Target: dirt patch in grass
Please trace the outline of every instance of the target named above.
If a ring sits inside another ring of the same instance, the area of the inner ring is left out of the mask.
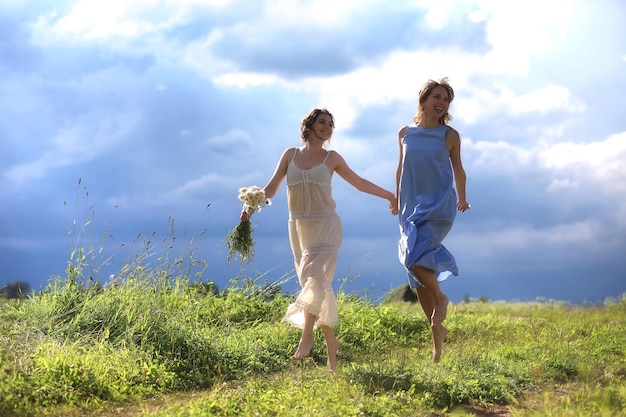
[[[467,405],[461,407],[465,412],[478,417],[512,417],[508,405],[494,405],[488,408],[484,407]]]

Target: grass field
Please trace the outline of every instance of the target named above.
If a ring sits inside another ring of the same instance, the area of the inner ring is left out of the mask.
[[[470,416],[625,416],[626,401],[626,296],[596,305],[579,306],[554,302],[518,303],[465,302],[451,305],[446,323],[449,330],[441,363],[432,364],[429,326],[418,304],[388,301],[376,304],[338,291],[341,324],[335,329],[342,344],[337,372],[326,372],[324,343],[320,333],[310,358],[298,362],[290,359],[299,339],[299,331],[280,321],[292,296],[267,283],[234,280],[229,288],[218,292],[213,285],[189,284],[184,280],[166,279],[153,271],[137,269],[116,284],[106,287],[76,278],[58,279],[28,300],[0,301],[0,416]]]

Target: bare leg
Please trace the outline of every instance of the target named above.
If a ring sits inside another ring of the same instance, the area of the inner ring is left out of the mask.
[[[435,300],[431,293],[424,287],[420,287],[416,290],[418,297],[418,299],[423,310],[429,322],[432,320],[432,317],[435,310]]]
[[[433,361],[436,363],[440,361],[443,347],[443,342],[448,332],[441,322],[446,319],[448,301],[447,297],[441,290],[436,276],[433,271],[420,267],[414,267],[413,272],[424,286],[417,289],[418,298],[426,316],[430,322],[433,340]]]
[[[431,295],[434,301],[434,310],[431,318],[431,325],[441,324],[445,319],[447,315],[448,298],[441,290],[434,271],[428,269],[420,266],[414,266],[412,272],[418,277],[419,281],[423,286]]]
[[[448,331],[441,323],[431,327],[433,338],[433,362],[438,363],[441,357],[443,346],[443,341],[447,335]]]
[[[297,349],[292,358],[295,359],[302,359],[309,356],[309,355],[314,343],[314,339],[313,330],[316,317],[314,314],[304,311],[304,315],[305,319],[303,332]]]
[[[337,359],[336,355],[340,345],[336,338],[332,327],[328,326],[320,326],[326,340],[327,352],[328,358],[327,363],[328,371],[333,372],[336,368],[337,363]]]

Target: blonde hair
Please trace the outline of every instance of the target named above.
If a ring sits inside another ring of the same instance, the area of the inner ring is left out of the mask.
[[[413,122],[417,124],[420,122],[423,116],[423,110],[422,105],[429,97],[435,87],[441,87],[445,89],[448,95],[450,104],[454,98],[454,91],[448,82],[448,78],[444,77],[437,81],[433,80],[429,80],[421,87],[419,94],[419,101],[417,113],[413,118]],[[447,112],[439,118],[439,123],[445,125],[452,119],[452,116]]]

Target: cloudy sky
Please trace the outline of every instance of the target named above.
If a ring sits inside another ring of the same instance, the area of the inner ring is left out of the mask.
[[[297,289],[286,229],[287,216],[284,183],[271,206],[255,216],[256,257],[250,266],[227,262],[222,239],[238,221],[240,206],[236,190],[245,185],[265,185],[285,147],[299,146],[299,120],[313,107],[326,107],[334,114],[337,125],[331,144],[360,175],[392,191],[395,186],[398,129],[412,121],[420,86],[430,78],[448,77],[457,94],[450,111],[462,139],[462,156],[468,177],[467,195],[473,210],[459,216],[445,243],[458,260],[460,275],[442,286],[456,302],[466,295],[497,300],[557,299],[576,302],[598,301],[626,293],[626,30],[626,5],[620,0],[483,1],[293,0],[66,0],[44,1],[10,0],[0,3],[0,285],[22,279],[38,290],[55,275],[63,275],[74,248],[87,250],[85,273],[105,280],[125,264],[142,263],[153,268],[176,265],[224,287],[238,275],[278,281],[289,291]],[[405,273],[397,258],[398,224],[384,200],[357,192],[335,175],[333,189],[345,230],[335,285],[374,299],[405,282]]]

